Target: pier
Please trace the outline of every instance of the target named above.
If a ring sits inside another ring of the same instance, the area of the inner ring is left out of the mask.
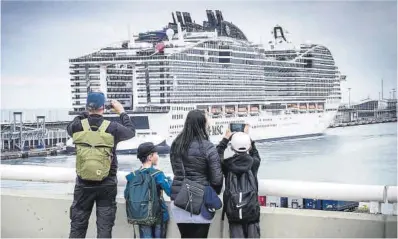
[[[396,186],[376,185],[357,185],[284,180],[259,180],[259,195],[276,196],[353,201],[370,203],[370,214],[364,213],[326,211],[273,207],[261,207],[261,237],[315,237],[328,238],[332,237],[347,238],[397,238],[397,194],[398,190]],[[3,190],[1,195],[2,203],[2,237],[25,237],[36,238],[51,237],[64,238],[68,237],[70,224],[69,209],[73,198],[71,194],[58,195],[46,194],[42,192],[25,190],[9,189]],[[73,183],[75,179],[75,172],[73,168],[56,168],[37,166],[1,165],[1,180],[15,180],[41,182]],[[116,238],[133,238],[133,230],[126,220],[124,199],[118,197],[118,207],[113,235]],[[221,212],[218,211],[209,231],[209,238],[215,237],[220,238],[229,237],[227,221],[221,222]],[[171,213],[171,219],[169,223],[168,238],[179,238],[180,235]],[[96,237],[95,222],[95,208],[90,219],[87,237]],[[124,186],[126,172],[118,172],[119,186]],[[21,221],[25,222],[21,231]]]
[[[338,127],[354,126],[359,125],[371,124],[393,122],[397,122],[397,99],[392,99],[376,100],[366,99],[360,103],[351,105],[342,105],[338,108],[338,112],[333,122],[330,126],[331,128]]]
[[[62,150],[63,145],[65,145],[68,138],[66,130],[66,122],[58,122],[46,123],[45,116],[37,116],[35,123],[30,122],[25,124],[22,119],[23,112],[13,112],[13,123],[1,123],[1,150],[2,154],[1,159],[22,158],[27,157],[38,156],[55,155]]]
[[[13,159],[24,158],[33,157],[46,156],[50,156],[48,155],[55,156],[59,154],[57,153],[63,149],[60,147],[51,147],[53,148],[39,149],[26,151],[24,152],[25,151],[3,152],[1,155],[1,160]]]

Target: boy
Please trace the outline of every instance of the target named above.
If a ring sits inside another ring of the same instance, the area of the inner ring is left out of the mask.
[[[225,191],[223,197],[223,209],[222,220],[225,214],[228,216],[230,237],[233,238],[260,238],[260,230],[259,226],[260,212],[260,206],[258,200],[258,183],[257,174],[261,159],[253,141],[247,133],[249,127],[246,125],[244,132],[239,132],[232,134],[228,128],[224,137],[217,146],[217,150],[222,160],[224,157],[224,152],[230,142],[234,155],[222,161],[222,168],[225,179]]]
[[[164,173],[156,168],[159,159],[156,146],[150,142],[140,144],[137,151],[137,158],[141,161],[142,165],[140,169],[127,175],[126,178],[128,182],[125,191],[125,195],[126,203],[129,203],[128,196],[133,195],[141,196],[136,190],[132,184],[134,180],[138,181],[137,176],[147,174],[151,176],[156,184],[157,198],[154,203],[159,203],[160,207],[155,206],[153,207],[159,209],[159,213],[154,217],[157,217],[156,222],[152,225],[145,225],[137,223],[139,227],[140,238],[166,238],[167,224],[169,217],[167,207],[164,201],[162,193],[164,191],[169,197],[171,192],[171,179],[166,177]],[[139,218],[140,215],[134,215],[134,209],[132,209],[131,214],[127,213],[131,218]],[[145,202],[145,199],[140,200]]]

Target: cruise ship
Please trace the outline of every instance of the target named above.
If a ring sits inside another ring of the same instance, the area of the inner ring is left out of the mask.
[[[134,153],[140,142],[151,141],[167,148],[183,128],[185,117],[190,110],[199,109],[207,112],[210,120],[209,135],[212,142],[217,143],[223,136],[230,123],[248,123],[250,127],[250,134],[253,140],[261,141],[321,135],[330,124],[337,112],[341,99],[340,82],[346,78],[340,73],[328,48],[322,45],[307,43],[296,46],[289,39],[289,32],[278,25],[271,29],[270,40],[267,44],[256,44],[249,41],[243,31],[230,21],[225,20],[221,11],[206,10],[207,19],[201,24],[195,23],[188,12],[172,12],[172,20],[160,30],[130,35],[130,39],[108,46],[90,54],[69,60],[72,90],[73,110],[69,113],[74,116],[85,110],[87,92],[98,90],[104,92],[108,99],[116,99],[122,103],[137,128],[136,137],[118,145],[118,152]],[[105,118],[118,121],[118,115],[108,113]],[[68,145],[73,148],[71,140]]]

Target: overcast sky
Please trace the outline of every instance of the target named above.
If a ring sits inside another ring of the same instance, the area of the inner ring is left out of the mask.
[[[277,1],[208,1],[204,2],[188,1],[119,1],[48,1],[36,2],[32,1],[10,2],[1,1],[1,108],[71,108],[71,92],[68,60],[93,51],[108,44],[126,39],[128,35],[128,24],[132,27],[134,33],[162,29],[171,19],[171,11],[186,11],[191,13],[191,17],[199,24],[206,19],[205,9],[221,10],[225,20],[230,21],[242,29],[250,41],[267,43],[270,38],[273,25],[280,24],[291,33],[291,40],[296,44],[308,41],[324,45],[330,49],[341,72],[347,75],[347,81],[343,85],[343,100],[348,101],[347,87],[351,87],[351,101],[358,101],[367,97],[378,98],[378,94],[381,89],[381,79],[384,78],[384,97],[388,98],[390,89],[396,88],[397,80],[397,1]]]

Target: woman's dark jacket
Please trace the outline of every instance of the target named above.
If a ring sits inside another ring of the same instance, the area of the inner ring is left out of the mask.
[[[174,142],[171,147],[170,159],[174,176],[171,193],[171,200],[174,200],[181,188],[184,172],[182,167],[184,166],[186,178],[206,186],[211,185],[217,193],[220,194],[223,183],[223,176],[221,168],[221,161],[215,146],[210,141],[204,140],[200,142],[195,140],[190,144],[186,157],[181,157],[181,153],[177,152],[173,152],[174,146]]]

